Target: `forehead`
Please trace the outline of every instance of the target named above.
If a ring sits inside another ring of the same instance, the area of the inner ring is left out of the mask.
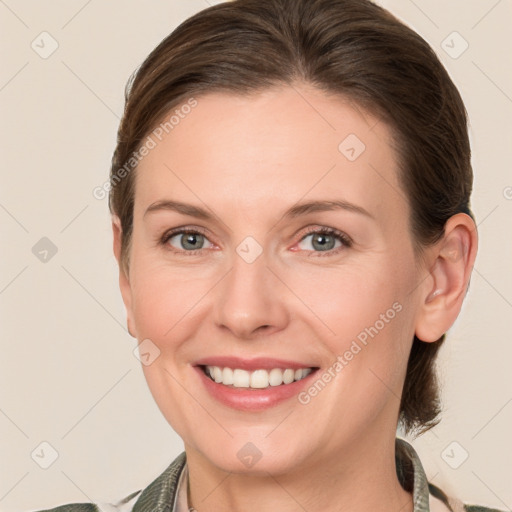
[[[397,163],[390,130],[386,124],[342,97],[329,96],[311,87],[296,85],[270,89],[257,93],[243,96],[225,93],[211,93],[194,98],[187,108],[176,107],[150,135],[154,146],[139,164],[136,175],[136,214],[153,202],[163,199],[189,200],[197,205],[199,199],[215,209],[228,205],[251,210],[280,208],[304,198],[345,199],[359,204],[377,216],[405,208],[404,196],[397,178]]]

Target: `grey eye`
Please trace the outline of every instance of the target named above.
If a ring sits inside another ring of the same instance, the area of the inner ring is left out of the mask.
[[[199,233],[183,232],[174,235],[170,237],[168,242],[174,247],[178,249],[187,251],[205,248],[205,242],[210,243],[205,236]]]
[[[306,250],[322,251],[326,251],[331,250],[342,245],[338,238],[339,237],[329,234],[323,233],[317,232],[319,233],[311,233],[307,235],[303,238],[299,244],[299,248]],[[303,244],[309,245],[305,240],[310,239],[310,246],[314,249],[312,249],[309,247],[300,245]],[[338,245],[335,243],[338,242]]]

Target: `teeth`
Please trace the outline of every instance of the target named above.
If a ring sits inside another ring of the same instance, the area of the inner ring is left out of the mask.
[[[294,381],[294,373],[295,373],[293,369],[286,369],[283,373],[283,380],[284,384],[288,384]]]
[[[234,371],[230,368],[225,368],[223,369],[222,374],[222,382],[227,385],[232,385],[234,381],[233,372]]]
[[[234,369],[233,372],[233,386],[236,387],[250,387],[250,376],[249,372],[239,369]]]
[[[273,386],[285,385],[302,379],[311,373],[312,368],[304,368],[295,370],[275,368],[269,371],[261,369],[250,372],[242,369],[232,369],[227,367],[223,368],[215,366],[205,366],[205,373],[211,377],[217,383],[221,383],[224,385],[230,385],[234,387],[243,388],[264,389]]]
[[[213,370],[213,379],[218,383],[222,382],[223,378],[222,371],[219,367],[214,367]]]
[[[283,373],[281,369],[272,369],[269,373],[269,384],[272,386],[277,386],[282,384],[283,380]]]
[[[256,370],[250,374],[250,388],[265,388],[269,386],[269,376],[267,370]],[[249,372],[243,372],[248,373]]]

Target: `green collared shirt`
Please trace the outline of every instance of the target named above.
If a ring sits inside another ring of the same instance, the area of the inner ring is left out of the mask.
[[[144,489],[135,492],[115,504],[93,503],[69,504],[41,512],[188,512],[188,504],[184,507],[186,503],[186,488],[183,484],[186,473],[186,455],[184,451],[168,466],[166,470]],[[413,494],[414,512],[430,512],[429,499],[431,495],[439,499],[453,512],[500,512],[499,510],[473,505],[465,505],[455,499],[447,497],[442,491],[428,481],[419,457],[413,447],[404,440],[396,438],[396,464],[398,477],[403,488]]]

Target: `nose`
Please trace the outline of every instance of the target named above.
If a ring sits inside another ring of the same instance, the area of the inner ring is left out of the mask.
[[[215,287],[214,314],[215,323],[219,328],[229,330],[235,338],[247,340],[253,339],[259,335],[267,335],[284,329],[289,321],[289,313],[286,303],[287,294],[285,285],[276,277],[274,269],[270,270],[264,252],[254,261],[249,263],[237,254],[234,255],[232,268],[221,282]]]

